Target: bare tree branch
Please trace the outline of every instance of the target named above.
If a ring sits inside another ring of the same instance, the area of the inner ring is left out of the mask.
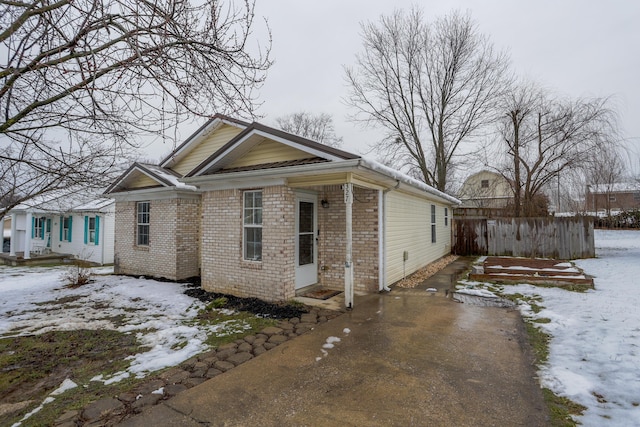
[[[513,185],[514,197],[514,216],[532,216],[538,214],[539,199],[545,189],[565,170],[581,168],[593,161],[603,150],[609,150],[618,143],[616,114],[608,105],[608,99],[604,98],[570,100],[554,98],[534,84],[522,83],[514,88],[504,99],[502,107],[504,114],[499,126],[501,142],[497,151],[504,153],[503,162],[496,167]]]
[[[377,24],[371,22],[362,24],[364,52],[356,57],[356,68],[346,68],[346,78],[350,88],[350,94],[346,101],[357,112],[351,119],[366,125],[377,125],[387,130],[385,137],[375,148],[388,162],[415,172],[422,181],[446,191],[449,176],[461,143],[477,135],[479,131],[495,119],[495,105],[507,85],[508,58],[504,53],[496,52],[487,37],[479,33],[471,18],[455,12],[429,24],[425,23],[421,10],[414,8],[408,14],[398,10],[392,16],[382,16]]]
[[[298,135],[336,148],[341,146],[343,138],[336,136],[332,118],[329,114],[321,113],[316,115],[306,112],[297,112],[292,114],[276,118],[275,120],[278,127],[286,132]]]
[[[142,133],[171,138],[170,130],[184,120],[220,113],[252,118],[257,104],[253,90],[263,82],[270,64],[270,35],[263,48],[252,39],[251,32],[254,25],[254,2],[250,0],[206,0],[195,2],[176,0],[34,0],[20,2],[3,0],[0,4],[0,158],[0,198],[10,194],[18,194],[22,197],[87,181],[90,186],[109,178],[111,169],[119,163],[121,156],[137,146]]]

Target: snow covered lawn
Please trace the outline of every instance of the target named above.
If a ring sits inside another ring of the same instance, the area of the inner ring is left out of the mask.
[[[207,326],[192,321],[204,304],[184,294],[185,284],[170,283],[120,276],[110,276],[111,268],[96,268],[93,273],[104,274],[94,276],[94,282],[75,289],[65,288],[61,277],[69,267],[10,267],[0,265],[0,338],[32,334],[40,334],[51,330],[107,329],[136,334],[141,344],[150,350],[131,357],[131,364],[127,370],[105,378],[99,377],[95,379],[108,383],[132,376],[143,377],[149,372],[175,365],[207,349],[206,341],[208,334],[213,333],[220,335],[237,332],[245,328],[244,324],[234,321]]]
[[[576,260],[576,265],[595,278],[595,289],[580,294],[557,288],[543,288],[525,284],[504,287],[504,292],[512,294],[518,293],[528,296],[539,296],[543,299],[538,304],[545,308],[535,314],[526,303],[520,306],[524,316],[536,319],[550,319],[550,323],[537,325],[551,335],[548,361],[539,371],[541,385],[588,408],[576,421],[586,426],[640,426],[640,231],[614,231],[596,230],[595,237],[597,259]]]

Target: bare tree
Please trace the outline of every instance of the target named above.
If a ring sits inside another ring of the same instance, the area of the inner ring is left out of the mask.
[[[616,143],[616,116],[613,110],[608,107],[608,100],[603,98],[570,100],[554,99],[535,84],[524,83],[513,89],[505,98],[503,106],[504,116],[499,126],[502,143],[494,154],[503,153],[504,162],[496,168],[512,183],[514,196],[514,213],[515,217],[535,215],[539,210],[544,188],[553,184],[563,170],[582,167],[604,149]]]
[[[0,116],[0,198],[9,193],[25,198],[78,183],[98,185],[128,149],[136,146],[140,133],[167,136],[168,131],[187,118],[208,116],[216,112],[251,116],[255,106],[253,89],[262,82],[271,63],[269,59],[270,39],[264,48],[249,45],[254,16],[254,3],[248,0],[236,5],[233,1],[205,0],[192,4],[186,0],[35,0],[20,2],[0,0]]]
[[[334,147],[340,147],[344,138],[336,136],[332,116],[326,113],[314,114],[307,112],[299,112],[276,118],[275,120],[278,127],[286,132],[294,134]]]
[[[613,146],[598,146],[594,151],[593,155],[584,163],[583,174],[586,183],[582,186],[590,189],[592,194],[592,202],[591,206],[585,206],[587,211],[597,212],[599,208],[604,208],[609,217],[611,210],[611,197],[615,189],[615,185],[623,182],[625,173],[625,163],[621,151],[623,147]],[[598,198],[597,193],[604,195],[604,206],[598,206],[597,201]]]
[[[356,56],[356,68],[346,68],[346,78],[350,87],[350,94],[346,102],[356,110],[353,120],[369,125],[378,125],[386,130],[385,138],[374,148],[389,162],[408,169],[425,182],[441,190],[447,189],[447,179],[461,143],[477,135],[481,129],[495,118],[494,106],[505,86],[509,61],[506,55],[495,51],[489,39],[480,33],[470,17],[454,12],[431,23],[425,23],[421,11],[415,7],[408,14],[398,10],[392,16],[382,16],[377,24],[369,22],[362,25],[364,52]]]

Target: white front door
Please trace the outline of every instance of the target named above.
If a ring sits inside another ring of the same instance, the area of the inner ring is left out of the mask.
[[[296,231],[295,254],[296,275],[295,282],[295,289],[297,289],[317,283],[318,279],[317,266],[317,243],[316,239],[317,229],[317,197],[314,195],[304,195],[300,194],[296,196]]]

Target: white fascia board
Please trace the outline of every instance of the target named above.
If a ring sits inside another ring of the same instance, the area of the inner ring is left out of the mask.
[[[230,181],[239,180],[247,178],[261,178],[265,179],[274,178],[287,178],[293,176],[313,175],[318,173],[327,172],[346,172],[353,171],[358,164],[359,159],[336,162],[319,163],[287,167],[285,171],[281,168],[264,169],[208,175],[202,175],[186,178],[180,180],[190,185],[196,185],[201,188],[211,182],[228,180]]]
[[[277,178],[253,177],[236,177],[236,179],[217,180],[202,184],[198,187],[202,192],[206,191],[227,190],[237,189],[258,188],[273,186],[281,186],[287,184],[286,178],[281,177]]]
[[[174,187],[165,187],[161,188],[144,189],[110,194],[110,198],[116,199],[116,202],[131,201],[158,200],[164,200],[181,198],[182,199],[196,199],[200,198],[199,192],[179,190]]]
[[[284,138],[279,137],[267,132],[255,129],[250,132],[242,138],[237,141],[199,171],[195,176],[201,176],[205,172],[218,164],[223,163],[229,155],[235,151],[250,138],[257,135],[267,139],[272,140],[308,153],[314,156],[323,158],[332,161],[342,161],[343,159],[337,156],[328,153],[324,151],[315,149]],[[252,145],[249,150],[254,146]]]
[[[193,135],[187,144],[179,148],[180,149],[167,159],[162,163],[158,165],[164,168],[180,159],[183,152],[194,145],[198,144],[208,135],[214,130],[222,124],[228,122],[222,120],[218,118],[213,120],[207,125],[203,128],[200,131],[197,135]]]

